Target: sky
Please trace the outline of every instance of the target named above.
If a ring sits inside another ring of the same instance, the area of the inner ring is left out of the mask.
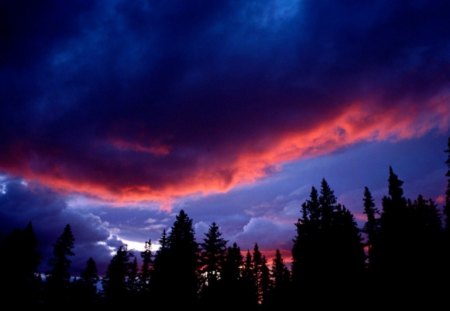
[[[364,186],[371,188],[378,205],[386,191],[389,164],[405,183],[405,194],[413,199],[420,193],[442,203],[445,186],[445,149],[450,130],[450,4],[446,1],[337,1],[279,0],[253,1],[182,1],[114,0],[108,1],[6,0],[0,2],[0,235],[32,221],[45,258],[51,252],[51,245],[67,222],[72,225],[76,240],[74,269],[79,268],[92,255],[104,270],[113,250],[123,243],[134,249],[143,248],[145,240],[152,239],[155,250],[162,230],[170,227],[181,208],[193,219],[198,242],[213,221],[218,223],[226,239],[248,249],[256,242],[268,254],[279,248],[288,256],[301,204],[308,196],[311,188],[326,177],[340,201],[353,212],[359,224],[363,225],[362,196]]]

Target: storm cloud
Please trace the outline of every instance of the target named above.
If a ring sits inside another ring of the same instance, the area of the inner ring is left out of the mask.
[[[369,4],[358,1],[306,1],[280,0],[247,2],[221,1],[172,1],[160,3],[149,1],[72,1],[69,5],[49,0],[36,3],[29,1],[3,1],[0,8],[0,105],[0,170],[5,173],[37,181],[59,191],[82,194],[112,201],[151,201],[166,202],[184,196],[228,191],[237,185],[253,182],[277,172],[285,162],[325,154],[362,141],[396,140],[421,136],[434,129],[446,131],[450,123],[450,9],[448,1],[376,1]]]

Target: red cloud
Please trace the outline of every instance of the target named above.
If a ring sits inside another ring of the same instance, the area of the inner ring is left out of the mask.
[[[120,140],[107,140],[114,152],[103,159],[95,158],[95,154],[78,162],[77,155],[71,155],[70,159],[59,158],[58,152],[32,152],[19,143],[14,151],[2,159],[2,168],[7,172],[40,182],[55,189],[71,193],[80,193],[105,200],[125,202],[156,201],[165,204],[176,198],[197,194],[206,194],[218,192],[225,192],[238,185],[253,182],[266,176],[276,167],[288,161],[322,155],[353,144],[364,141],[399,140],[421,136],[433,129],[444,130],[448,129],[450,122],[450,96],[445,94],[436,97],[421,105],[405,103],[389,107],[372,103],[367,101],[351,103],[331,117],[324,118],[319,115],[315,117],[317,121],[307,128],[298,128],[284,129],[270,135],[264,134],[252,140],[247,137],[242,142],[236,141],[233,148],[225,150],[212,150],[210,154],[195,154],[186,146],[171,146],[159,144]],[[136,159],[131,157],[132,153],[144,154]],[[94,166],[89,164],[91,157],[96,161]]]

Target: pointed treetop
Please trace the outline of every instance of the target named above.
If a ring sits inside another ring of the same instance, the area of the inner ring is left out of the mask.
[[[399,202],[404,200],[403,194],[403,190],[402,186],[404,182],[398,178],[398,177],[394,172],[391,166],[389,168],[389,180],[388,178],[389,184],[389,194],[394,202]]]
[[[325,179],[322,179],[321,186],[319,201],[322,206],[322,208],[332,207],[336,204],[337,200],[333,190],[331,188],[328,183]]]

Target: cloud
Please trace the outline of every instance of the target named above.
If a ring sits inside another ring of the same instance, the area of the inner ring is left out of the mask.
[[[398,140],[421,136],[433,130],[447,131],[450,123],[449,65],[450,12],[447,1],[396,3],[381,1],[369,5],[357,2],[277,1],[234,3],[219,0],[212,3],[178,1],[161,4],[139,1],[132,3],[119,0],[110,2],[76,1],[68,7],[47,0],[44,5],[27,7],[9,2],[2,8],[8,18],[1,19],[7,31],[0,52],[6,56],[0,68],[0,91],[2,95],[0,171],[37,181],[59,191],[82,194],[116,202],[159,201],[168,209],[173,199],[191,195],[225,192],[238,185],[251,183],[279,171],[285,162],[326,154],[362,141]],[[30,56],[29,51],[40,45],[47,47]]]
[[[73,259],[73,271],[78,273],[84,266],[87,259],[91,256],[95,258],[99,267],[99,271],[103,272],[110,259],[110,248],[105,246],[107,242],[109,246],[117,246],[112,244],[108,226],[100,217],[88,212],[68,208],[64,198],[57,193],[51,190],[32,183],[28,184],[16,179],[6,179],[1,182],[5,189],[0,195],[0,234],[4,235],[16,228],[22,228],[31,221],[37,236],[40,250],[43,258],[41,268],[44,273],[48,271],[47,262],[52,253],[52,246],[63,230],[66,224],[70,223],[75,239],[74,251],[76,255]]]

